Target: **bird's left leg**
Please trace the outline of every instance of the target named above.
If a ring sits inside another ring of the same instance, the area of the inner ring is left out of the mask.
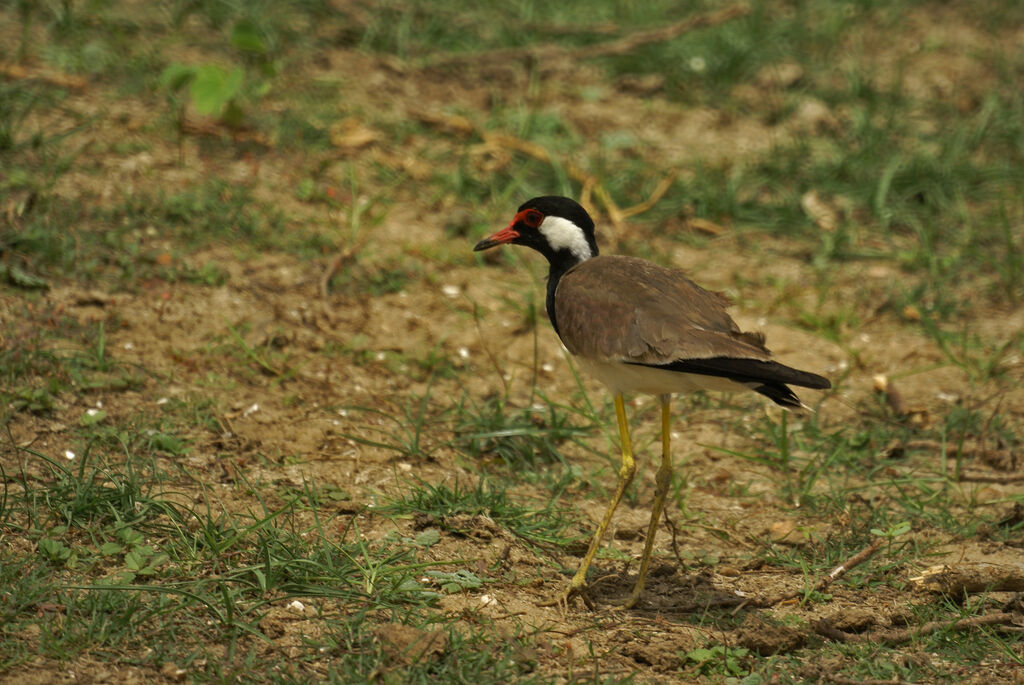
[[[629,430],[623,395],[617,394],[614,398],[621,444],[621,461],[616,489],[609,503],[604,516],[600,522],[582,562],[567,588],[549,600],[542,602],[540,606],[567,605],[570,598],[585,591],[587,572],[623,495],[635,476],[636,468],[629,434]],[[584,594],[585,601],[589,602]]]
[[[661,421],[662,461],[656,476],[656,487],[654,500],[638,578],[631,595],[622,606],[626,608],[632,608],[637,604],[643,591],[647,572],[648,572],[653,545],[672,475],[672,462],[670,449],[671,427],[670,400],[672,395],[664,394],[659,397],[661,406]]]

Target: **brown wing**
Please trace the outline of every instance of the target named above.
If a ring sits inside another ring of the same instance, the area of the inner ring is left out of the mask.
[[[571,353],[601,360],[660,365],[682,360],[728,357],[743,359],[768,360],[770,356],[761,333],[743,333],[724,309],[729,303],[725,296],[704,289],[689,280],[679,271],[665,268],[641,259],[618,256],[597,256],[574,267],[560,278],[555,295],[555,315],[560,338]]]

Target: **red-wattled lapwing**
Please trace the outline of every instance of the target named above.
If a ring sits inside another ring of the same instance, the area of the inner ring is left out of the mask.
[[[627,392],[658,395],[661,405],[662,462],[656,476],[656,490],[638,578],[625,607],[634,607],[642,593],[656,531],[670,482],[672,465],[670,451],[670,395],[702,389],[731,391],[752,390],[787,408],[804,407],[787,384],[819,389],[830,388],[828,379],[772,361],[761,332],[743,332],[724,310],[729,303],[724,295],[701,288],[679,272],[644,260],[623,256],[598,256],[593,220],[577,202],[563,196],[536,197],[521,205],[508,227],[477,243],[474,252],[505,244],[525,245],[543,254],[550,264],[545,308],[556,333],[581,368],[605,384],[614,395],[622,453],[616,490],[579,568],[566,590],[550,602],[563,604],[586,587],[586,573],[621,498],[636,473],[623,397]]]

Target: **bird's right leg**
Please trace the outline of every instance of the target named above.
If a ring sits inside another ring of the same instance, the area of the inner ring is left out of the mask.
[[[571,597],[581,592],[586,586],[586,576],[590,565],[610,524],[613,515],[625,491],[635,477],[636,467],[632,450],[623,396],[618,393],[614,398],[621,444],[621,462],[616,490],[601,521],[579,568],[566,589],[550,600],[543,602],[541,606],[566,605]]]
[[[629,609],[637,604],[643,592],[647,573],[649,568],[654,541],[668,490],[671,482],[672,470],[672,462],[670,445],[671,439],[671,418],[670,407],[671,395],[660,395],[661,415],[662,461],[656,476],[656,487],[651,516],[637,580],[631,595],[623,604],[623,608]]]

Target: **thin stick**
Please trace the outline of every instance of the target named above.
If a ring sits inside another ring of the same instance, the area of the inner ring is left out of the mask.
[[[876,553],[885,543],[885,538],[877,538],[869,547],[863,550],[835,568],[826,576],[821,579],[816,589],[819,590],[823,589],[832,582],[846,574],[851,569],[863,563]]]
[[[599,183],[595,177],[571,161],[566,161],[563,165],[568,175],[578,182],[593,189],[593,193],[604,207],[613,225],[618,229],[622,226],[624,219],[623,213],[603,186]],[[517,138],[508,134],[484,131],[475,131],[482,137],[485,142],[523,153],[543,163],[552,164],[553,158],[547,149],[537,144]]]
[[[647,200],[622,211],[622,217],[625,219],[645,212],[652,208],[665,194],[671,187],[679,172],[672,172],[662,179],[648,198]]]
[[[541,60],[572,59],[576,60],[627,54],[643,45],[671,40],[693,30],[718,25],[749,14],[752,9],[743,3],[720,11],[693,17],[665,27],[632,33],[616,40],[582,47],[566,47],[555,44],[498,49],[486,52],[462,54],[447,54],[426,62],[425,67],[431,67],[469,63],[478,64],[497,63],[526,58]]]
[[[88,79],[55,71],[28,67],[17,64],[5,64],[0,66],[0,76],[13,80],[39,80],[55,86],[77,90],[84,90],[89,84]]]
[[[961,619],[951,623],[940,621],[929,622],[917,628],[899,630],[880,636],[881,641],[890,645],[900,644],[911,640],[916,637],[953,629],[957,631],[983,626],[1005,624],[1010,625],[1014,624],[1014,614],[1010,612],[1000,612],[1000,613]]]
[[[961,473],[957,480],[960,482],[968,482],[991,483],[1004,484],[1024,482],[1024,475],[1007,475],[1003,476],[995,475],[969,474]]]
[[[321,296],[325,298],[329,296],[329,286],[331,279],[365,247],[370,237],[370,231],[366,231],[358,241],[357,243],[339,252],[328,266],[320,280],[319,287]]]
[[[835,685],[910,685],[907,681],[891,679],[884,680],[878,679],[853,679],[842,676],[826,674],[821,676],[822,679],[817,682],[826,682]]]
[[[244,128],[233,128],[212,120],[208,121],[187,118],[182,122],[181,131],[191,135],[218,138],[228,136],[236,143],[254,143],[272,150],[275,146],[274,141],[260,131]]]
[[[825,590],[831,583],[845,575],[847,572],[871,558],[886,542],[884,538],[877,538],[870,546],[862,550],[841,564],[837,566],[829,573],[818,580],[813,587],[813,591],[821,592]],[[788,600],[794,599],[805,592],[802,590],[795,590],[771,599],[760,602],[753,600],[749,603],[763,607],[772,606]],[[743,607],[737,607],[737,611]]]
[[[940,621],[929,622],[915,628],[902,629],[885,632],[873,632],[866,634],[850,634],[836,628],[828,621],[818,621],[814,628],[817,633],[834,641],[856,643],[884,644],[892,646],[911,641],[915,638],[942,631],[959,631],[978,627],[994,625],[1014,625],[1015,621],[1014,614],[1010,612],[1001,612],[993,614],[960,619],[952,622]]]
[[[674,556],[681,566],[685,568],[687,567],[686,562],[682,559],[677,542],[677,529],[674,522],[670,517],[668,511],[668,507],[665,507],[664,512],[664,519],[670,530],[672,538],[672,547]]]
[[[678,172],[672,172],[662,179],[648,198],[639,204],[624,210],[619,207],[608,192],[593,175],[571,161],[557,162],[547,149],[535,143],[504,133],[481,130],[466,118],[458,115],[446,115],[423,111],[413,113],[417,118],[430,125],[462,134],[479,136],[488,144],[522,153],[534,159],[547,164],[559,163],[570,177],[582,185],[581,202],[584,206],[589,205],[591,193],[600,202],[616,230],[621,231],[627,218],[643,213],[655,205],[671,187]]]

